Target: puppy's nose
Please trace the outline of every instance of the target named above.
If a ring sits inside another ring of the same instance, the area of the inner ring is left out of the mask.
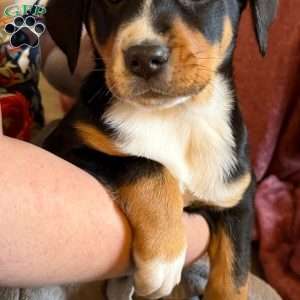
[[[162,45],[140,45],[136,46],[129,47],[125,52],[125,62],[127,67],[130,72],[136,75],[145,79],[149,79],[154,76],[159,74],[163,70],[169,59],[169,49]]]

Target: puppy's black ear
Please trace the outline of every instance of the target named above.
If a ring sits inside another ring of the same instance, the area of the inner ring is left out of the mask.
[[[56,43],[66,55],[67,57],[70,70],[73,73],[76,67],[79,54],[82,28],[86,13],[87,9],[87,4],[88,0],[77,0],[73,1],[63,0],[49,0],[47,6],[46,21],[46,25],[49,32],[53,39]]]
[[[276,15],[278,4],[278,0],[251,0],[252,11],[255,25],[256,33],[257,38],[261,54],[264,55],[266,54],[268,43],[268,34],[269,28]]]

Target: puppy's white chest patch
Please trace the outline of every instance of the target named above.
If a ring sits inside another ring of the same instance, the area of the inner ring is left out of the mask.
[[[107,112],[104,120],[118,130],[120,137],[117,142],[122,151],[131,155],[144,157],[159,162],[168,168],[173,175],[177,178],[183,190],[188,190],[193,197],[202,201],[212,204],[227,206],[226,202],[231,196],[232,190],[224,183],[224,179],[234,168],[236,161],[233,151],[234,142],[230,125],[230,111],[232,103],[232,97],[222,77],[217,77],[213,83],[214,88],[210,98],[203,102],[194,99],[169,109],[159,110],[150,110],[122,102],[116,102]]]

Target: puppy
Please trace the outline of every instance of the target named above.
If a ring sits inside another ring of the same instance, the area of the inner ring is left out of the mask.
[[[175,285],[179,283],[187,249],[182,219],[183,210],[202,212],[211,227],[211,239],[208,251],[211,265],[209,280],[204,296],[204,300],[246,300],[248,295],[248,277],[250,262],[250,235],[252,220],[252,200],[254,192],[254,182],[248,157],[247,136],[237,101],[232,78],[232,58],[241,14],[246,4],[247,0],[77,0],[73,2],[62,0],[50,0],[46,14],[47,27],[56,43],[66,53],[71,71],[75,70],[79,51],[82,26],[85,25],[95,48],[95,67],[82,86],[79,102],[45,143],[45,148],[89,172],[105,185],[128,217],[134,234],[133,255],[135,264],[134,281],[136,293],[141,296],[157,299],[170,294]],[[267,31],[276,13],[277,0],[252,0],[251,4],[260,51],[265,54],[267,47]]]

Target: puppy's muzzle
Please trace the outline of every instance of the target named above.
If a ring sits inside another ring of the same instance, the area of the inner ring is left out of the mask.
[[[170,51],[166,46],[157,44],[144,43],[144,44],[137,45],[129,47],[125,52],[124,50],[124,56],[126,67],[130,73],[143,79],[148,80],[161,74],[165,69],[168,63],[170,55]]]

